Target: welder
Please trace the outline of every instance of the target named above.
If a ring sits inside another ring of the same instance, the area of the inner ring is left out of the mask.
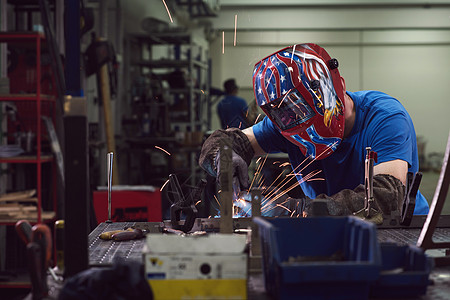
[[[220,178],[220,142],[229,138],[232,142],[232,156],[233,176],[239,180],[241,191],[249,188],[248,166],[253,157],[274,153],[287,153],[294,173],[305,195],[303,199],[289,199],[286,205],[289,210],[295,210],[298,216],[308,216],[313,202],[319,199],[326,203],[327,215],[349,215],[364,209],[365,197],[364,181],[365,177],[364,161],[366,147],[370,147],[377,155],[377,161],[373,168],[373,195],[381,212],[386,215],[399,210],[405,195],[408,171],[414,174],[419,170],[417,146],[415,130],[410,116],[398,100],[382,92],[370,90],[351,92],[346,90],[346,85],[338,70],[338,61],[330,56],[326,50],[315,44],[305,43],[284,48],[264,58],[255,64],[253,72],[253,88],[256,102],[266,115],[263,121],[243,130],[235,129],[217,130],[204,142],[199,161],[200,166],[211,175]],[[416,196],[414,214],[427,214],[430,206],[419,190]]]

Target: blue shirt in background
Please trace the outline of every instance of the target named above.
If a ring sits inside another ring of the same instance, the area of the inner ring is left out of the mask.
[[[246,116],[248,109],[248,105],[244,99],[234,95],[228,95],[223,99],[221,100],[217,106],[217,112],[221,122],[222,129],[231,128],[238,128],[243,129],[249,126]]]
[[[342,140],[334,153],[325,159],[315,161],[296,176],[305,195],[313,199],[322,192],[330,196],[344,189],[354,189],[360,184],[364,184],[364,170],[365,148],[369,147],[378,154],[378,163],[399,159],[408,162],[408,172],[418,172],[419,168],[417,146],[415,131],[411,118],[405,109],[398,100],[384,93],[375,91],[346,92],[353,100],[356,112],[355,123],[349,136]],[[253,126],[254,135],[262,149],[268,153],[284,152],[288,154],[293,170],[306,159],[298,147],[283,137],[276,126],[266,116],[262,121]],[[424,196],[418,190],[414,214],[427,214],[430,208]],[[313,180],[303,181],[303,177],[317,170],[323,170],[311,179],[322,178],[326,180]],[[296,172],[308,164],[306,161]]]

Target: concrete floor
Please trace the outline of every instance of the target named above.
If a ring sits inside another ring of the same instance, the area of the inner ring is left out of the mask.
[[[436,172],[423,172],[422,180],[419,189],[424,196],[425,196],[428,201],[429,205],[432,202],[436,188],[438,180],[439,180],[440,173]],[[450,215],[450,193],[447,194],[445,205],[441,214],[446,215]]]

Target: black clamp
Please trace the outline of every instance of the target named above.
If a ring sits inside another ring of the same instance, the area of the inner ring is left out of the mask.
[[[171,223],[172,229],[180,230],[186,233],[192,229],[198,212],[195,206],[195,201],[201,199],[201,195],[206,184],[206,179],[201,179],[197,186],[191,189],[191,190],[187,197],[184,194],[179,183],[177,178],[175,174],[169,174],[169,195],[173,197],[173,202],[170,208]],[[180,221],[182,216],[186,217],[182,225]]]
[[[402,203],[401,212],[401,216],[400,224],[405,226],[409,226],[411,222],[413,215],[416,201],[416,197],[422,177],[422,173],[420,172],[413,173],[408,171],[407,178],[405,196]]]

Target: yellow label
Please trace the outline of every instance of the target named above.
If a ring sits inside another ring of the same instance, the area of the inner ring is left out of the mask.
[[[181,299],[247,299],[247,281],[244,279],[201,279],[197,280],[148,280],[154,295],[154,300]]]

